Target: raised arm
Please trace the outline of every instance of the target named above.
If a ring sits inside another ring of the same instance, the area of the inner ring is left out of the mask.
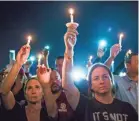
[[[16,58],[16,62],[14,64],[12,68],[5,79],[2,85],[2,98],[4,102],[4,104],[7,110],[8,109],[12,109],[14,107],[15,103],[15,99],[12,92],[11,93],[11,88],[13,85],[18,74],[20,69],[22,66],[24,62],[26,62],[27,59],[29,55],[30,51],[30,47],[26,45],[24,45],[19,51]]]
[[[39,65],[37,72],[37,76],[40,83],[43,89],[44,94],[45,104],[47,109],[48,115],[52,117],[56,117],[57,113],[57,107],[56,100],[54,96],[51,91],[51,83],[50,81],[51,69],[47,69],[44,65],[40,66]]]
[[[78,90],[74,84],[74,83],[71,77],[72,77],[71,73],[72,71],[73,63],[74,47],[76,43],[76,37],[78,33],[76,30],[76,26],[73,24],[71,24],[68,29],[69,29],[67,33],[66,31],[65,37],[64,35],[65,48],[64,60],[62,70],[62,87],[64,88],[67,98],[67,99],[73,110],[75,110],[78,104],[80,96],[80,94]]]
[[[105,60],[105,65],[107,65],[110,69],[112,62],[112,60],[113,62],[115,58],[119,53],[121,49],[120,45],[119,44],[115,44],[111,47],[110,51],[110,55],[106,61]]]
[[[21,72],[19,72],[15,81],[15,84],[12,90],[13,94],[16,95],[17,95],[22,88],[23,88],[23,84],[22,79],[23,81],[23,75],[19,73]]]

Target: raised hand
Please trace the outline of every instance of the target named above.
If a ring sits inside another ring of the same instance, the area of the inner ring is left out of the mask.
[[[110,50],[110,57],[111,57],[115,58],[119,53],[121,50],[121,48],[119,44],[116,44],[112,46]]]
[[[42,52],[42,54],[46,57],[50,56],[49,55],[49,50],[48,49],[44,49]]]
[[[71,24],[68,24],[67,28],[68,26],[68,29],[65,35],[64,36],[64,40],[66,48],[67,49],[71,50],[71,48],[72,50],[74,46],[75,46],[77,38],[78,33],[76,29],[77,27],[77,25],[73,23],[69,23]]]
[[[50,67],[48,70],[44,65],[40,65],[37,70],[37,76],[40,83],[43,87],[48,86],[46,85],[50,84],[50,79],[51,71]]]
[[[101,48],[98,48],[97,55],[100,59],[101,58],[104,56],[105,52],[105,50]]]
[[[29,60],[25,62],[27,63],[24,64],[24,68],[27,69],[31,67],[33,63],[33,62]]]
[[[18,52],[16,58],[16,62],[22,66],[27,60],[29,56],[30,52],[30,46],[25,45],[23,46],[22,46],[20,50]]]

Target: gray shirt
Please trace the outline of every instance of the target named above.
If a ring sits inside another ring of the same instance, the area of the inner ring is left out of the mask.
[[[137,112],[138,112],[138,86],[136,82],[131,80],[127,75],[123,76],[123,77],[116,75],[114,75],[114,79],[116,86],[116,98],[129,103],[134,107]]]

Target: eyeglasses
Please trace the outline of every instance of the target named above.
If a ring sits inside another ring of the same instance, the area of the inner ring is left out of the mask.
[[[105,75],[105,74],[101,76],[96,76],[91,80],[95,81],[104,80],[102,81],[110,80],[110,76],[109,75]]]

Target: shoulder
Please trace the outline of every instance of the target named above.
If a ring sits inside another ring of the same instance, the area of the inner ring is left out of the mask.
[[[129,108],[127,109],[132,108],[133,108],[132,105],[127,102],[125,102],[115,98],[115,100],[114,104],[116,104],[120,106],[122,108],[127,108],[125,109]]]
[[[82,94],[80,94],[79,102],[77,106],[76,110],[85,109],[86,108],[88,103],[89,103],[90,99],[84,95]]]

